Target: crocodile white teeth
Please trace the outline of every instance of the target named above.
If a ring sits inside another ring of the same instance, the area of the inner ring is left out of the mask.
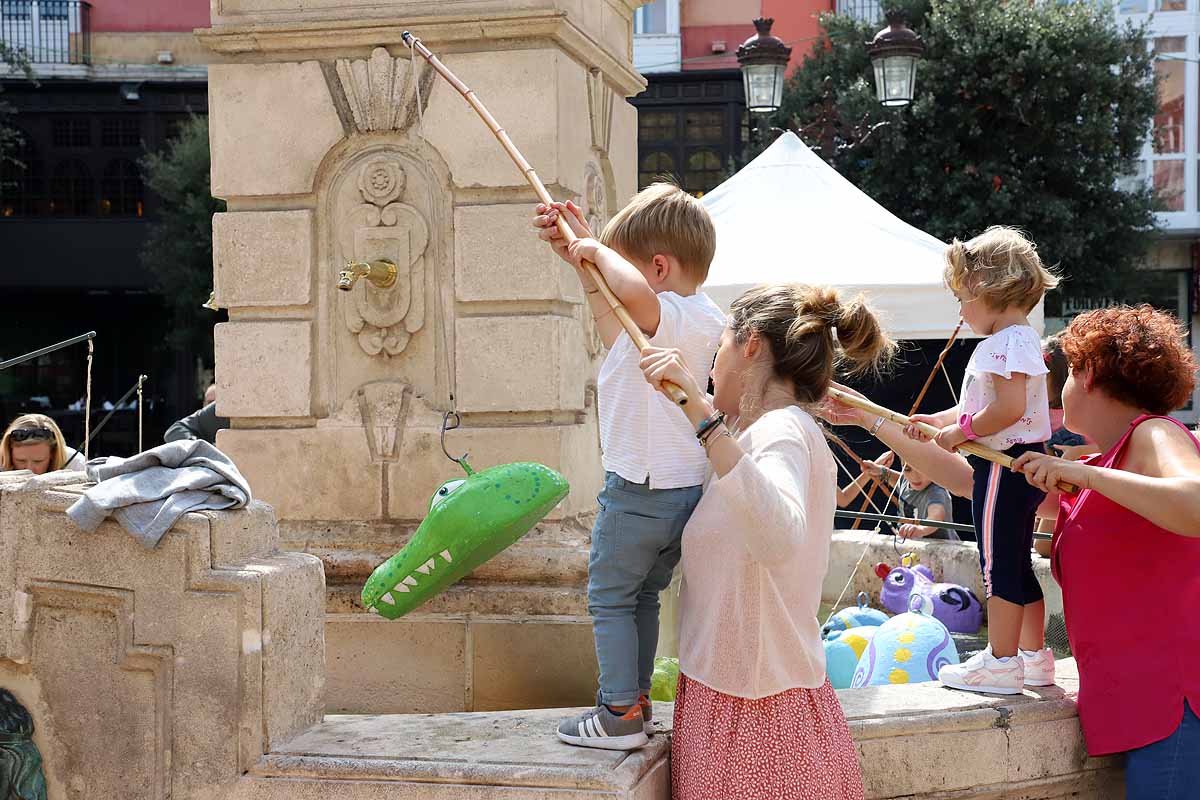
[[[409,593],[410,591],[409,587],[403,583],[401,583],[394,587],[393,591],[397,591],[405,593]]]
[[[448,563],[452,563],[452,558],[450,552],[447,550],[443,550],[440,554],[445,560]]]
[[[380,599],[384,602],[390,605],[395,605],[395,601],[389,592],[383,594]]]
[[[403,579],[403,583],[412,586],[418,586],[417,581],[410,574]]]
[[[380,615],[380,610],[379,612],[378,608],[373,605],[368,608],[369,612],[378,615]]]
[[[423,574],[428,575],[435,567],[435,562],[433,558],[421,565],[417,567],[417,571]]]

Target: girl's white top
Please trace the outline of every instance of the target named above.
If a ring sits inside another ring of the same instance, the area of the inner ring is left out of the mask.
[[[825,657],[817,616],[832,534],[836,489],[836,465],[817,423],[802,409],[794,406],[765,413],[737,438],[746,453],[724,477],[709,476],[703,495],[683,533],[679,611],[679,655],[681,672],[720,692],[744,698],[761,698],[799,687],[818,688],[825,682]]]
[[[1046,381],[1047,368],[1045,364],[1039,334],[1029,325],[1014,325],[996,332],[979,343],[971,356],[964,376],[957,413],[975,414],[996,400],[995,375],[1010,379],[1015,372],[1027,375],[1025,383],[1026,400],[1024,413],[1016,423],[994,434],[978,439],[979,443],[997,450],[1005,450],[1017,444],[1043,442],[1051,438],[1051,428]]]

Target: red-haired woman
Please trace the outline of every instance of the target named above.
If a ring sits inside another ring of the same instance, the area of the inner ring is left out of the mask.
[[[1031,484],[1050,492],[1039,513],[1056,518],[1052,569],[1062,588],[1066,627],[1080,675],[1079,716],[1090,756],[1126,752],[1126,800],[1179,800],[1196,797],[1200,781],[1200,627],[1195,616],[1200,604],[1200,441],[1166,413],[1187,403],[1195,386],[1196,365],[1177,320],[1146,305],[1093,311],[1075,318],[1061,339],[1071,370],[1063,391],[1066,426],[1094,441],[1102,452],[1077,463],[1030,451],[1015,462]],[[907,442],[899,427],[889,423],[879,426],[878,437],[954,494],[970,496],[971,473],[964,458],[925,443]],[[872,426],[875,418],[837,404],[826,414],[833,422]],[[1078,493],[1059,495],[1054,488],[1059,480],[1079,486]]]

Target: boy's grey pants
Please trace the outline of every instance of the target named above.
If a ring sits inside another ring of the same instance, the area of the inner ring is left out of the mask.
[[[623,707],[636,703],[640,694],[649,694],[659,631],[659,593],[669,586],[674,568],[680,559],[682,532],[701,495],[701,486],[651,490],[647,484],[634,484],[609,471],[598,499],[600,508],[592,533],[588,587],[588,608],[592,618],[600,675],[601,703]]]

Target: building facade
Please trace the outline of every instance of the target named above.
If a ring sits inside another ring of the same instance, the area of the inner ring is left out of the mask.
[[[790,68],[801,61],[820,36],[819,14],[835,9],[832,0],[654,0],[636,11],[634,34],[635,67],[648,79],[647,90],[631,101],[639,110],[638,178],[641,188],[662,176],[670,176],[688,191],[699,196],[712,189],[741,166],[751,134],[736,53],[738,46],[755,33],[752,20],[761,16],[775,19],[772,33],[793,47]]]
[[[207,113],[207,68],[191,30],[209,24],[206,0],[0,0],[0,40],[29,57],[35,82],[8,70],[3,76],[3,100],[16,110],[11,119],[23,142],[0,169],[0,292],[5,300],[5,313],[0,316],[0,357],[11,357],[92,329],[97,331],[93,369],[93,422],[146,373],[146,445],[156,444],[169,421],[195,408],[198,381],[195,354],[175,351],[166,344],[165,306],[152,289],[152,270],[142,267],[141,251],[160,202],[142,181],[141,159],[165,146],[189,117]],[[85,351],[80,345],[0,373],[0,426],[24,411],[46,412],[59,421],[72,444],[82,441],[82,399],[86,390]],[[118,411],[94,443],[96,451],[125,455],[136,449],[136,411]]]

